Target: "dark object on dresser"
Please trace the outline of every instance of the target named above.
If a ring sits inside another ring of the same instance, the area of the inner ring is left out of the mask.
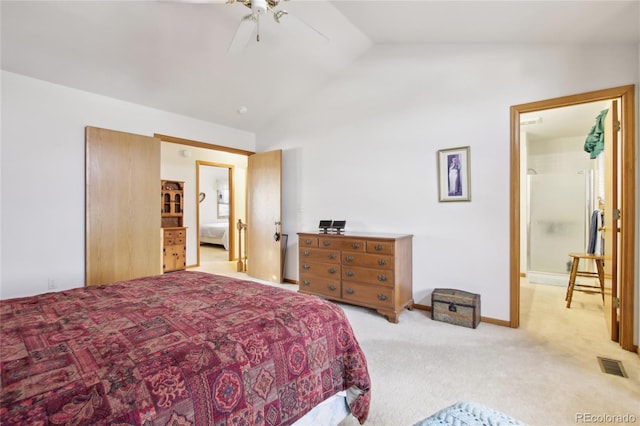
[[[460,290],[439,288],[434,290],[432,294],[431,307],[431,316],[433,320],[440,321],[472,328],[476,328],[480,321],[480,308],[481,306],[480,295]]]

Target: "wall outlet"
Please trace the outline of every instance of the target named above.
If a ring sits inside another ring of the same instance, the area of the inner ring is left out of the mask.
[[[48,290],[52,290],[56,289],[56,287],[55,280],[51,278],[48,279],[47,288]]]

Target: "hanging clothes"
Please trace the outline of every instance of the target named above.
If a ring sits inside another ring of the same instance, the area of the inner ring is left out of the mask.
[[[599,115],[596,118],[596,122],[589,133],[585,141],[584,147],[584,151],[590,153],[590,159],[595,159],[604,149],[604,120],[609,109],[606,109],[601,111]]]
[[[587,253],[592,254],[602,255],[604,246],[603,243],[601,229],[603,225],[603,211],[598,209],[593,212],[590,219],[589,240],[587,249]]]

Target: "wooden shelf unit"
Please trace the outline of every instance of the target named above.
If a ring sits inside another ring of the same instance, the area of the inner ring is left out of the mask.
[[[183,226],[184,222],[184,182],[179,181],[161,180],[161,223],[163,230],[163,272],[169,272],[186,269],[186,228]]]

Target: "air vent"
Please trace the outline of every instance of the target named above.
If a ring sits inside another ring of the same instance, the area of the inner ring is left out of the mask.
[[[627,378],[628,377],[623,366],[621,361],[602,357],[597,357],[601,370],[605,373]]]

